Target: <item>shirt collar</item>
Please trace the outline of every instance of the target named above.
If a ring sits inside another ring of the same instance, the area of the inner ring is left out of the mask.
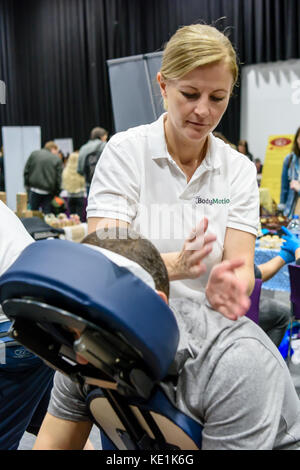
[[[150,126],[150,131],[148,135],[149,142],[149,146],[151,150],[151,156],[153,160],[165,159],[173,162],[172,158],[169,154],[167,148],[164,131],[164,118],[168,113],[164,113]],[[215,137],[210,132],[209,139],[209,145],[207,153],[202,165],[206,167],[207,170],[213,170],[219,168],[221,165],[221,161],[218,150],[218,144]]]

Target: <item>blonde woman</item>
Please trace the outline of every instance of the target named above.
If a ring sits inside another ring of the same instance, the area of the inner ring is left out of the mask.
[[[68,193],[68,202],[69,210],[71,214],[79,214],[81,222],[85,220],[85,215],[83,212],[84,207],[85,187],[85,181],[84,177],[77,173],[78,159],[79,153],[75,152],[70,154],[62,175],[62,186]]]
[[[87,214],[90,233],[102,227],[120,225],[133,228],[150,239],[160,252],[167,267],[171,286],[171,298],[192,298],[204,302],[206,293],[212,307],[231,319],[236,319],[247,311],[243,295],[252,291],[254,283],[254,252],[259,214],[259,200],[255,165],[212,134],[225,112],[238,77],[236,53],[229,39],[214,27],[197,24],[180,28],[171,38],[165,47],[161,69],[157,76],[166,111],[157,121],[149,125],[143,125],[115,135],[107,145],[96,168],[89,197]],[[208,283],[212,269],[218,282]],[[220,286],[225,286],[226,295],[220,295]],[[208,223],[213,236],[206,233]]]

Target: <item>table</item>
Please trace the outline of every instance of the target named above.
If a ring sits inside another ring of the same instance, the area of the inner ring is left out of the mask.
[[[290,292],[290,286],[288,266],[286,265],[281,268],[281,269],[274,277],[267,281],[262,284],[264,289],[280,291],[285,291]],[[268,249],[256,248],[255,251],[255,264],[257,265],[265,263],[279,254],[279,250],[272,250]]]

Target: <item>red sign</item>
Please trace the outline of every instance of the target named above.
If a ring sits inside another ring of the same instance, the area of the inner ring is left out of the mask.
[[[289,139],[284,137],[280,137],[271,141],[271,144],[278,147],[283,147],[291,144],[292,141]]]

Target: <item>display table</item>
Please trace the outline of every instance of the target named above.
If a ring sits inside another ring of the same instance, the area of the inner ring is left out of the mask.
[[[284,265],[280,270],[274,277],[267,281],[263,283],[263,288],[265,289],[283,291],[290,291],[290,286],[288,266]],[[257,266],[266,262],[272,259],[279,254],[279,250],[272,250],[268,249],[256,248],[255,251],[255,263]]]

